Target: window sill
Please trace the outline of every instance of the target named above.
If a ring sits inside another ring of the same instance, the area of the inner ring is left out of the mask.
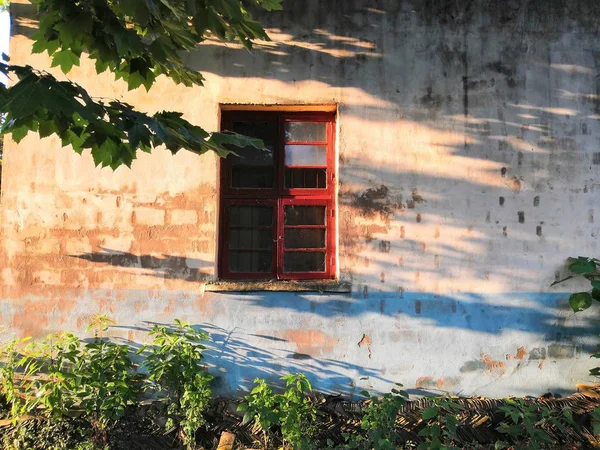
[[[309,292],[332,293],[351,293],[351,283],[333,280],[310,280],[294,281],[272,280],[250,280],[246,281],[238,280],[223,280],[206,283],[204,290],[206,292],[226,292],[230,291],[245,292],[275,291],[284,292]]]

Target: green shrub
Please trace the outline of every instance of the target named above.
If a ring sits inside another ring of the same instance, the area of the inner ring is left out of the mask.
[[[15,427],[5,427],[1,429],[0,445],[2,449],[9,450],[102,450],[106,447],[101,443],[92,441],[93,432],[88,423],[81,421],[72,421],[53,418],[37,418],[19,422]]]
[[[127,407],[135,403],[141,392],[140,375],[136,375],[135,366],[129,356],[129,348],[125,345],[118,345],[97,335],[91,342],[83,342],[69,332],[57,335],[50,335],[40,342],[34,342],[22,347],[23,341],[13,341],[4,347],[4,364],[0,369],[1,389],[11,406],[11,416],[15,419],[41,407],[47,415],[59,419],[64,417],[75,409],[80,410],[95,421],[100,429],[104,428],[109,420],[114,420],[123,416]],[[105,331],[108,324],[102,323],[101,331]]]
[[[529,403],[522,399],[506,399],[507,404],[499,407],[498,410],[504,414],[506,420],[499,425],[498,431],[506,435],[509,442],[513,445],[515,450],[537,450],[549,445],[555,440],[546,431],[551,428],[555,428],[566,434],[567,427],[578,428],[573,419],[572,411],[566,407],[561,410],[552,410],[545,406]],[[509,444],[505,442],[498,442],[496,448],[508,448]]]
[[[361,423],[361,429],[363,433],[358,435],[344,434],[345,444],[340,449],[357,450],[366,450],[371,449],[390,450],[398,448],[399,437],[397,432],[396,419],[400,410],[406,403],[408,396],[406,392],[400,389],[393,388],[390,393],[387,393],[382,396],[371,396],[366,390],[361,393],[369,399],[369,403],[365,409]],[[402,387],[402,384],[396,384],[397,387]]]
[[[128,407],[136,404],[143,390],[156,391],[167,400],[168,427],[181,427],[181,435],[185,444],[189,447],[193,445],[196,430],[204,424],[203,412],[211,397],[210,381],[212,377],[201,364],[203,347],[202,343],[208,336],[177,320],[174,328],[155,326],[149,333],[153,341],[138,352],[147,355],[143,364],[147,372],[147,376],[137,372],[136,367],[129,354],[130,348],[126,345],[119,345],[102,336],[112,322],[105,316],[97,316],[88,329],[95,328],[95,337],[88,342],[84,342],[72,334],[50,335],[40,342],[27,343],[28,339],[11,341],[3,347],[0,371],[0,393],[4,395],[10,407],[10,415],[15,425],[20,417],[30,414],[46,416],[59,421],[78,410],[96,428],[96,434],[105,437],[105,430],[109,422],[122,418]]]
[[[201,364],[203,357],[202,353],[205,347],[202,343],[208,339],[207,334],[194,329],[189,325],[175,319],[176,327],[170,327],[155,325],[149,333],[153,338],[151,344],[143,345],[137,353],[147,355],[142,365],[148,373],[148,389],[163,396],[168,403],[167,411],[168,417],[166,428],[171,429],[179,426],[184,443],[189,449],[195,444],[195,433],[205,422],[203,413],[212,395],[210,384],[212,377]]]
[[[426,426],[418,433],[424,440],[417,448],[419,450],[445,450],[457,447],[453,444],[458,440],[457,431],[458,417],[463,408],[449,397],[432,398],[434,405],[423,410],[422,415],[422,419],[427,422]]]
[[[307,396],[312,390],[312,386],[304,374],[299,373],[286,375],[280,378],[285,382],[285,390],[280,394],[274,394],[273,390],[261,379],[255,379],[255,386],[249,395],[245,397],[245,402],[239,405],[239,410],[245,412],[244,423],[254,421],[256,427],[262,431],[265,449],[269,447],[270,436],[275,425],[279,427],[283,440],[283,445],[289,444],[295,450],[309,450],[317,447],[311,439],[315,433],[316,408]]]
[[[289,442],[294,449],[302,450],[315,448],[311,438],[314,432],[314,423],[316,419],[316,409],[314,405],[306,395],[312,391],[312,387],[309,381],[304,374],[299,373],[297,374],[290,374],[280,378],[286,383],[286,389],[278,398],[281,417],[279,421],[284,442]]]

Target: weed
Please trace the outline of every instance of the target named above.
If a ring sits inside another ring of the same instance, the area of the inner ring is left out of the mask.
[[[189,325],[177,320],[174,327],[155,325],[149,333],[153,338],[151,343],[140,348],[137,354],[146,354],[146,358],[143,363],[143,368],[147,371],[149,384],[147,388],[163,396],[168,403],[167,411],[168,419],[166,425],[167,429],[179,426],[183,441],[188,448],[192,448],[195,442],[195,433],[205,422],[203,413],[212,395],[210,384],[212,377],[201,364],[203,357],[202,353],[205,347],[202,343],[208,339],[207,334],[194,329]]]

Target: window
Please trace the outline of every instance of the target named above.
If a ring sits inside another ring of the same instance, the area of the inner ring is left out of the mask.
[[[262,139],[268,151],[251,148],[234,149],[238,156],[232,155],[221,161],[220,238],[219,276],[224,279],[271,279],[292,280],[333,278],[335,273],[335,230],[334,113],[297,113],[242,111],[223,111],[222,129]]]

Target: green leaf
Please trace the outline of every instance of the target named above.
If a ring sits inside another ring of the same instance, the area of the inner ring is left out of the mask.
[[[80,62],[80,58],[76,54],[70,50],[62,50],[54,53],[52,62],[51,67],[60,66],[62,73],[67,74],[71,70],[74,65],[78,66]]]
[[[595,436],[599,436],[600,434],[600,421],[594,420],[592,423],[593,432]]]
[[[600,280],[595,280],[595,279],[590,281],[593,288],[596,290],[600,291]]]
[[[18,143],[28,134],[29,128],[23,125],[23,126],[16,127],[9,130],[7,131],[11,133],[12,136],[12,139],[17,143]]]
[[[596,288],[593,288],[591,294],[593,299],[599,301],[600,301],[600,289]]]
[[[260,5],[266,10],[268,11],[281,10],[283,9],[282,4],[282,0],[259,0]]]
[[[573,294],[569,297],[569,303],[574,312],[582,311],[590,307],[592,303],[592,296],[587,292],[581,292]]]
[[[40,121],[38,131],[41,138],[43,138],[49,136],[57,131],[54,121],[50,120],[46,120],[44,121]]]
[[[570,264],[567,268],[573,273],[578,274],[582,274],[594,272],[596,269],[596,263],[592,260],[588,258],[580,257]]]
[[[128,90],[133,90],[146,83],[146,79],[137,71],[130,74],[127,80],[128,88]]]
[[[116,152],[117,148],[117,143],[108,137],[98,148],[92,149],[92,155],[96,166],[101,165],[104,167],[109,166],[112,162],[113,156]]]
[[[422,418],[425,420],[427,420],[437,416],[438,412],[438,408],[436,407],[431,407],[424,409],[422,413]]]
[[[12,119],[21,119],[34,113],[42,103],[45,97],[38,78],[30,73],[25,76],[16,84],[7,90],[7,99],[3,106],[2,112],[9,112]]]

